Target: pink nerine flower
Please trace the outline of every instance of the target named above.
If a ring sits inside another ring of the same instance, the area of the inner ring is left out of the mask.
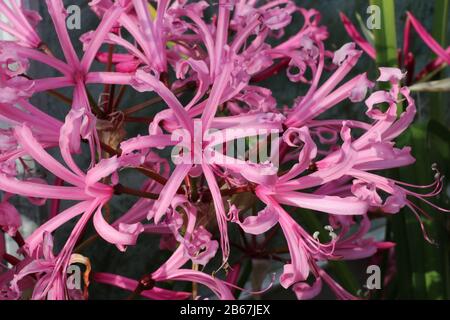
[[[442,178],[438,172],[430,188],[436,189],[423,195],[409,189],[416,186],[384,177],[383,170],[413,164],[410,147],[397,147],[395,139],[410,126],[417,110],[408,88],[402,85],[406,73],[394,68],[380,68],[378,82],[387,82],[391,89],[372,91],[375,84],[364,72],[347,79],[363,52],[350,42],[333,52],[324,47],[329,32],[320,23],[320,12],[299,8],[290,0],[260,2],[220,0],[216,6],[203,1],[94,0],[88,3],[100,20],[98,26],[81,37],[83,52],[76,51],[65,24],[66,12],[62,0],[45,1],[61,51],[60,58],[41,40],[34,29],[39,17],[15,1],[0,0],[0,8],[8,22],[0,22],[0,28],[15,39],[0,43],[0,120],[3,126],[0,130],[0,190],[4,192],[0,206],[0,298],[21,299],[30,290],[32,299],[87,299],[91,282],[110,285],[150,299],[170,299],[207,298],[207,293],[196,288],[200,283],[221,299],[234,299],[238,281],[241,264],[237,259],[265,259],[278,263],[281,273],[275,280],[302,300],[315,297],[325,282],[339,299],[356,299],[326,272],[322,261],[365,259],[395,244],[368,238],[371,211],[391,216],[407,205],[417,217],[419,210],[412,197],[434,206],[428,199],[442,191]],[[160,266],[153,266],[138,280],[103,269],[89,262],[97,253],[89,247],[97,240],[101,246],[114,245],[120,255],[130,246],[137,246],[150,233],[155,247],[172,253]],[[48,215],[30,236],[22,239],[20,214],[13,204],[14,197],[25,197],[32,205],[48,206]],[[288,105],[281,105],[269,88],[270,78],[281,71],[289,82],[306,90]],[[328,116],[344,101],[366,103],[365,121]],[[60,100],[55,105],[64,117],[42,111],[34,99],[37,94],[48,94]],[[84,288],[72,289],[67,271],[72,264],[85,264]],[[430,39],[412,15],[409,21],[444,62],[448,55]],[[309,230],[297,217],[308,210],[324,230]],[[172,285],[175,280],[194,283],[192,292],[161,289],[158,284]],[[304,22],[291,37],[284,38],[285,28],[292,23],[294,14],[302,15]],[[48,66],[57,76],[29,75],[29,65]],[[6,252],[5,233],[20,245],[18,253]],[[126,93],[133,90],[135,95],[149,100],[130,107]],[[373,56],[373,50],[352,30],[356,43]],[[281,237],[287,248],[273,248],[272,238]],[[131,198],[118,207],[110,205],[127,195]],[[402,100],[407,105],[404,112],[397,110]],[[62,246],[53,246],[54,239],[61,240]],[[206,10],[215,12],[209,20]]]
[[[450,47],[444,48],[432,37],[421,23],[414,16],[411,12],[407,12],[406,22],[404,28],[403,43],[403,47],[399,49],[398,62],[399,66],[407,70],[407,76],[406,83],[409,84],[419,81],[440,68],[450,63]],[[419,72],[415,76],[415,55],[410,51],[411,35],[411,27],[415,30],[421,39],[437,56],[437,58],[430,62]],[[341,12],[340,15],[342,21],[347,32],[354,42],[358,44],[365,53],[369,55],[372,59],[376,59],[376,52],[374,47],[362,36],[346,15]]]

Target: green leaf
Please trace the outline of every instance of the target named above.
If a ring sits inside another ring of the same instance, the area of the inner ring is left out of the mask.
[[[450,130],[439,122],[433,119],[428,122],[427,131],[428,134],[427,139],[428,145],[433,149],[433,153],[435,153],[442,157],[446,162],[450,161],[450,139],[449,141],[450,134]]]
[[[433,38],[441,44],[445,46],[447,34],[449,5],[449,0],[435,0],[435,4],[433,22],[433,28],[432,32]]]
[[[439,44],[445,48],[446,46],[446,41],[448,26],[449,0],[436,0],[435,3],[432,35]],[[431,99],[431,105],[435,107],[433,107],[430,112],[431,118],[439,122],[442,122],[442,119],[445,118],[444,101],[444,97],[440,94],[436,94]],[[442,72],[438,72],[433,79],[438,79],[442,77]]]
[[[373,46],[374,44],[374,36],[372,32],[368,29],[361,16],[359,13],[356,13],[355,15],[360,28],[366,40]]]
[[[387,66],[394,67],[398,65],[397,48],[396,23],[395,14],[395,5],[394,0],[370,0],[370,4],[378,6],[381,10],[380,15],[381,21],[381,25],[379,29],[374,29],[373,32],[375,39],[376,59],[378,66]]]
[[[429,297],[435,299],[439,298],[450,299],[450,241],[449,232],[447,226],[450,225],[450,219],[448,215],[435,211],[433,216],[435,220],[430,228],[439,243],[439,249],[430,252],[430,270],[437,270],[441,277],[437,280],[433,281],[432,285],[427,286]],[[448,124],[445,124],[446,113],[448,95],[441,93],[435,93],[431,95],[430,104],[431,107],[430,114],[431,119],[428,125],[428,137],[429,155],[434,162],[440,163],[443,168],[445,174],[449,175],[450,147]],[[443,48],[447,47],[448,20],[449,8],[449,0],[435,0],[432,35]],[[448,198],[444,191],[439,198],[440,201],[437,204],[443,207],[448,207]],[[444,72],[437,72],[432,79],[436,80],[442,78]]]

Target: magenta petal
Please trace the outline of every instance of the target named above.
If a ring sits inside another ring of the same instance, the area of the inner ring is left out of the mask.
[[[135,245],[137,238],[144,230],[143,226],[139,223],[131,225],[125,224],[119,224],[119,231],[106,222],[102,215],[101,208],[98,208],[94,215],[93,222],[96,230],[101,237],[110,243],[117,245],[121,251],[125,251],[124,246],[131,245]]]
[[[63,166],[56,160],[47,153],[41,145],[34,137],[31,131],[28,127],[24,125],[24,126],[15,128],[15,134],[19,143],[25,151],[39,163],[60,178],[65,181],[77,186],[82,186],[82,179],[71,172]]]
[[[169,135],[152,135],[148,136],[140,136],[124,141],[120,144],[120,147],[123,153],[123,154],[127,154],[133,151],[144,149],[153,148],[157,147],[158,148],[174,145],[178,142],[172,140],[174,139]]]
[[[9,177],[3,174],[0,174],[0,188],[4,191],[11,193],[17,194],[28,197],[41,198],[55,199],[78,200],[86,200],[91,198],[83,192],[80,188],[74,187],[61,187],[39,184],[41,183],[24,182],[14,178]]]
[[[180,269],[171,272],[160,279],[162,280],[173,280],[195,282],[205,285],[215,293],[217,297],[223,300],[234,300],[234,297],[231,292],[226,283],[219,279],[207,274],[201,272],[188,269]]]
[[[160,193],[160,197],[155,203],[152,209],[149,213],[147,217],[149,219],[154,218],[155,223],[158,223],[169,207],[171,202],[182,182],[188,173],[192,166],[187,164],[178,164],[167,182],[164,186]]]
[[[93,273],[93,279],[95,282],[112,285],[129,291],[134,291],[138,285],[138,281],[127,278],[119,275],[107,273]],[[188,299],[192,294],[188,292],[179,292],[155,287],[150,290],[145,290],[140,293],[144,297],[155,300],[183,300]]]
[[[271,229],[278,221],[278,214],[275,208],[267,207],[259,212],[258,212],[257,216],[250,216],[245,218],[243,222],[240,222],[238,214],[238,210],[234,207],[234,216],[231,220],[236,223],[247,233],[256,235],[264,233]]]
[[[212,171],[210,167],[206,165],[202,165],[203,171],[209,187],[213,198],[213,202],[216,213],[216,217],[219,228],[220,234],[220,240],[223,256],[224,263],[228,258],[230,251],[228,236],[227,217],[225,211],[221,194],[216,180]]]
[[[190,132],[193,132],[192,122],[189,116],[186,111],[173,93],[162,83],[157,79],[153,76],[147,73],[142,70],[138,70],[132,83],[131,83],[135,89],[141,92],[150,91],[156,91],[164,100],[173,111],[180,123],[186,129]]]
[[[0,228],[5,232],[11,236],[14,236],[21,225],[21,220],[20,215],[16,208],[7,201],[0,202]],[[4,235],[0,235],[2,237]]]
[[[69,221],[79,215],[85,211],[90,207],[91,203],[90,201],[83,201],[61,212],[53,218],[49,220],[36,229],[25,241],[27,250],[30,254],[35,252],[36,249],[40,244],[46,233],[50,234],[65,223]]]
[[[384,81],[388,82],[388,81],[396,83],[400,82],[400,80],[404,78],[405,74],[406,73],[402,73],[400,69],[396,68],[388,67],[379,67],[380,75],[377,81]]]
[[[328,196],[309,194],[297,192],[283,192],[283,193],[275,195],[275,199],[284,204],[328,213],[339,215],[362,215],[366,213],[369,205],[364,201],[361,201],[354,197],[348,197]]]
[[[70,39],[67,28],[66,23],[67,12],[62,1],[60,0],[46,0],[48,11],[52,19],[61,47],[61,48],[68,63],[73,69],[79,64],[79,60]]]
[[[412,24],[412,25],[415,29],[424,42],[425,42],[432,51],[448,64],[450,64],[450,54],[447,53],[445,49],[441,47],[437,41],[430,35],[419,21],[409,12],[407,12],[408,20],[409,18]]]
[[[340,11],[340,16],[346,30],[348,34],[352,39],[356,43],[373,59],[377,58],[376,57],[376,55],[375,48],[366,40],[365,40],[357,30],[355,26],[351,23],[347,16],[341,12]]]
[[[320,292],[322,288],[322,282],[320,278],[317,278],[312,285],[306,284],[308,283],[302,282],[298,283],[293,286],[293,290],[296,295],[297,299],[302,300],[308,300],[313,298],[317,296]]]

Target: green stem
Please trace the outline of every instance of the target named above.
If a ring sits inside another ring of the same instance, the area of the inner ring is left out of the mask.
[[[432,34],[434,39],[443,47],[446,48],[446,39],[448,27],[449,0],[436,0],[435,4]],[[443,123],[444,119],[445,119],[443,95],[440,93],[438,93],[431,96],[431,106],[430,113],[431,119]],[[442,72],[439,72],[434,78],[435,80],[442,78]]]
[[[376,56],[376,61],[379,66],[389,66],[394,67],[398,65],[397,44],[396,30],[395,7],[394,0],[370,0],[370,4],[378,6],[381,10],[380,14],[381,22],[380,28],[373,30],[375,42]]]
[[[360,287],[354,276],[348,266],[347,262],[343,261],[328,261],[327,263],[328,267],[335,275],[342,286],[351,293],[355,295]],[[310,231],[320,231],[319,238],[321,241],[325,241],[323,236],[324,232],[323,225],[314,213],[308,210],[303,210],[300,212],[302,221]]]

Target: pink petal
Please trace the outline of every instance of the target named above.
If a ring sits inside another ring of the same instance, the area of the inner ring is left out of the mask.
[[[7,201],[0,202],[0,228],[5,232],[11,236],[15,236],[16,232],[21,226],[21,218],[19,213],[16,208]],[[4,235],[0,235],[2,237]]]
[[[182,126],[190,132],[193,132],[192,122],[189,116],[186,111],[178,100],[173,93],[158,80],[156,78],[142,70],[138,70],[133,80],[132,85],[135,89],[141,92],[150,91],[156,91],[164,100],[173,111],[178,120]]]
[[[407,12],[407,16],[410,20],[413,26],[419,35],[422,39],[428,46],[431,50],[448,64],[450,64],[450,54],[447,53],[445,49],[441,47],[439,43],[430,35],[419,21],[409,12]]]
[[[346,16],[341,12],[340,11],[340,16],[346,30],[348,34],[352,39],[352,40],[360,46],[372,59],[376,59],[376,53],[374,48],[368,41],[363,38],[356,28]]]
[[[293,286],[293,290],[296,295],[297,299],[302,300],[307,300],[311,299],[315,297],[319,294],[322,289],[322,282],[320,278],[317,278],[311,286],[307,283],[303,282],[298,283]]]
[[[193,282],[205,285],[215,293],[219,299],[226,300],[234,300],[234,296],[232,294],[230,290],[225,283],[221,280],[217,278],[211,276],[202,272],[192,270],[188,269],[180,269],[172,271],[166,275],[161,277],[161,279],[155,279],[159,281],[170,280],[186,281]]]
[[[225,211],[221,194],[215,178],[213,172],[209,166],[202,164],[203,172],[212,196],[213,198],[213,202],[216,214],[216,217],[220,233],[220,240],[223,256],[224,263],[228,258],[230,250],[228,237],[227,222],[227,217]]]
[[[176,166],[173,172],[161,191],[159,199],[154,203],[152,210],[148,214],[147,218],[149,219],[154,218],[155,223],[158,223],[169,207],[173,198],[181,184],[184,178],[185,178],[192,166],[185,164],[181,164]]]
[[[136,150],[140,150],[145,149],[158,147],[158,148],[175,145],[178,141],[173,141],[172,136],[168,135],[160,135],[138,136],[139,137],[132,138],[125,141],[121,142],[120,147],[124,155],[132,152]]]
[[[93,280],[98,283],[102,283],[111,285],[130,291],[134,291],[138,285],[138,281],[127,278],[119,275],[107,273],[102,273],[98,272],[93,274]],[[141,292],[142,296],[150,299],[159,300],[181,300],[188,299],[192,294],[188,292],[179,292],[155,287],[150,290],[145,290]]]
[[[46,233],[52,233],[65,223],[71,220],[85,211],[90,207],[92,201],[84,201],[70,207],[57,215],[40,226],[25,240],[27,250],[30,254],[33,254],[42,241]]]
[[[125,250],[124,246],[131,245],[135,245],[138,237],[144,230],[143,226],[139,223],[131,225],[125,224],[119,224],[119,231],[106,222],[102,215],[101,208],[98,208],[94,216],[93,220],[94,226],[99,235],[105,240],[110,243],[117,245],[120,250],[123,251]]]
[[[52,199],[77,200],[87,200],[91,198],[83,192],[81,188],[75,187],[60,187],[45,185],[38,183],[24,182],[14,178],[9,177],[3,174],[0,174],[0,189],[7,192],[29,197],[42,198]]]
[[[67,12],[62,1],[60,0],[46,0],[48,11],[52,19],[59,41],[61,48],[68,63],[72,68],[74,68],[79,65],[79,60],[77,55],[71,42],[66,25]]]
[[[314,210],[331,214],[342,215],[362,215],[366,213],[369,205],[364,201],[361,201],[355,197],[346,197],[330,196],[318,195],[296,192],[283,192],[274,196],[276,200],[283,204]]]
[[[278,221],[278,212],[273,208],[267,206],[266,208],[258,212],[257,216],[249,216],[245,218],[243,222],[240,222],[239,217],[239,210],[235,208],[231,209],[232,213],[232,219],[231,221],[236,223],[247,233],[257,235],[264,233],[271,229]]]
[[[15,134],[19,143],[26,152],[36,161],[48,170],[63,180],[80,187],[83,183],[81,178],[71,172],[63,166],[46,152],[39,142],[35,139],[30,129],[26,125],[15,127]]]
[[[404,78],[405,74],[406,73],[402,73],[400,69],[396,68],[388,67],[379,67],[380,75],[377,81],[383,81],[396,83],[400,82],[400,80]]]

